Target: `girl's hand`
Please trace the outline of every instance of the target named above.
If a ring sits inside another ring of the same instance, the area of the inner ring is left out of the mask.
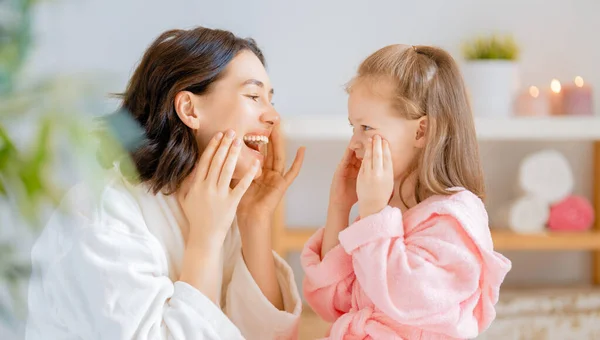
[[[202,154],[189,180],[191,181],[189,189],[178,197],[181,206],[190,226],[188,242],[201,242],[205,246],[214,246],[220,248],[233,222],[237,207],[242,197],[249,187],[258,170],[258,160],[251,169],[237,184],[234,188],[230,188],[231,179],[236,166],[242,143],[241,139],[235,138],[234,130],[230,130],[224,135],[220,132],[213,137]]]
[[[338,165],[334,174],[332,184],[330,190],[330,197],[329,202],[330,208],[341,211],[349,212],[352,207],[358,200],[356,184],[361,164],[360,160],[356,156],[354,150],[347,148],[341,161]]]
[[[348,226],[350,212],[353,205],[358,201],[357,190],[357,179],[361,164],[360,160],[356,157],[355,152],[347,147],[343,157],[336,169],[330,189],[329,204],[321,249],[321,258],[324,258],[327,253],[339,244],[338,234]]]
[[[369,141],[357,180],[357,191],[359,206],[359,213],[361,218],[377,213],[387,206],[393,192],[394,185],[394,181],[392,159],[389,144],[386,140],[382,141],[381,137],[377,135]]]
[[[262,170],[262,175],[251,183],[250,187],[241,200],[237,210],[238,224],[243,234],[245,226],[252,225],[266,225],[270,227],[270,223],[275,211],[287,189],[293,182],[299,173],[304,159],[304,148],[299,148],[296,154],[294,161],[289,170],[285,173],[285,150],[279,124],[276,124],[272,132],[267,147],[267,155]]]

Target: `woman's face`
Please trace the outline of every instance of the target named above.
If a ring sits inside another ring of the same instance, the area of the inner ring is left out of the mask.
[[[223,132],[229,129],[235,130],[235,138],[241,138],[244,142],[233,177],[235,179],[241,179],[246,172],[250,170],[252,163],[256,159],[263,163],[266,145],[274,125],[279,123],[279,115],[272,105],[273,89],[266,71],[263,65],[255,54],[249,51],[242,51],[230,62],[219,80],[212,84],[208,92],[202,95],[191,95],[191,103],[197,116],[198,122],[196,133],[202,151],[210,139],[218,132]],[[261,175],[260,169],[256,177]]]

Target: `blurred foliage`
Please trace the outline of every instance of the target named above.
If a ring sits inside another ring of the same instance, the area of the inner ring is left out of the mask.
[[[28,155],[24,155],[18,150],[8,134],[6,121],[11,113],[24,113],[32,105],[31,100],[17,95],[14,90],[17,77],[26,58],[31,45],[31,12],[36,1],[30,0],[2,0],[0,4],[0,104],[0,166],[0,195],[9,196],[9,191],[7,185],[15,179],[22,183],[27,197],[34,197],[48,189],[41,177],[41,168],[48,159],[49,121],[42,122],[37,138],[36,144]],[[25,201],[18,205],[23,208],[24,216],[32,216],[31,207]],[[20,200],[26,200],[25,197],[19,197]]]
[[[24,244],[13,235],[6,237],[6,230],[22,228],[35,238],[48,217],[48,211],[56,208],[62,196],[72,183],[73,177],[60,181],[60,175],[68,177],[74,172],[84,178],[99,176],[100,169],[95,162],[96,141],[90,133],[94,120],[93,113],[99,111],[90,98],[97,90],[99,78],[88,79],[81,75],[75,77],[55,76],[44,79],[34,79],[22,76],[23,68],[33,44],[31,23],[33,6],[40,1],[28,0],[0,0],[0,209],[3,204],[9,206],[0,217],[0,289],[8,288],[8,295],[0,293],[0,322],[11,328],[21,327],[26,313],[25,299],[19,291],[27,282],[30,272],[29,256],[24,257],[19,253]],[[65,159],[74,161],[69,164]],[[111,146],[117,148],[117,142]]]
[[[463,54],[466,60],[517,60],[519,56],[519,48],[513,37],[509,35],[502,36],[493,34],[489,36],[482,36],[474,38],[464,43],[463,48]]]
[[[44,184],[40,177],[39,167],[47,160],[48,124],[42,124],[34,150],[28,155],[22,155],[9,135],[8,128],[5,123],[9,112],[25,112],[29,104],[20,98],[14,96],[14,88],[15,80],[26,58],[31,42],[30,12],[34,1],[2,0],[0,4],[0,174],[0,197],[4,197],[4,202],[8,202],[12,199],[22,202],[16,206],[23,208],[24,216],[32,216],[28,211],[34,207],[28,204],[27,196],[35,196],[38,192],[43,191]],[[4,321],[9,326],[15,326],[19,294],[17,290],[22,278],[26,277],[29,273],[29,264],[15,258],[15,249],[9,240],[0,240],[0,283],[9,288],[10,301],[0,301],[0,321]],[[13,195],[9,183],[19,183],[23,184],[25,195]]]
[[[31,11],[33,7],[38,1],[32,0],[0,0],[0,93],[6,94],[10,92],[14,83],[14,78],[24,62],[28,53],[31,43]]]
[[[93,85],[83,79],[56,76],[10,92],[10,96],[3,98],[0,108],[0,179],[0,197],[4,196],[14,203],[24,221],[31,227],[37,229],[43,225],[44,212],[39,208],[44,205],[56,206],[66,189],[57,180],[57,162],[64,160],[58,158],[65,152],[72,158],[86,159],[87,171],[94,171],[96,142],[91,133],[94,123],[91,109],[86,108],[85,95],[95,92]]]

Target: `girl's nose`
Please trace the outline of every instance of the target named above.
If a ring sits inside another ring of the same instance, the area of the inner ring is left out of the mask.
[[[351,149],[356,152],[356,151],[361,149],[363,145],[359,137],[355,135],[352,136],[349,146],[350,148]]]

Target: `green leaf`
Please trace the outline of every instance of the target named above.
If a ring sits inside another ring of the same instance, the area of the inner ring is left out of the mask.
[[[40,130],[37,136],[37,140],[34,153],[31,162],[31,166],[32,166],[39,170],[50,160],[51,150],[51,134],[53,127],[53,123],[51,119],[47,118],[42,120]]]
[[[463,54],[466,60],[485,60],[489,59],[496,60],[514,60],[518,59],[519,52],[519,48],[512,36],[508,35],[505,36],[492,35],[485,37],[477,37],[468,41],[463,44]]]
[[[3,170],[8,166],[10,161],[14,161],[17,155],[16,149],[10,138],[4,129],[4,127],[0,125],[0,173],[1,175]]]

